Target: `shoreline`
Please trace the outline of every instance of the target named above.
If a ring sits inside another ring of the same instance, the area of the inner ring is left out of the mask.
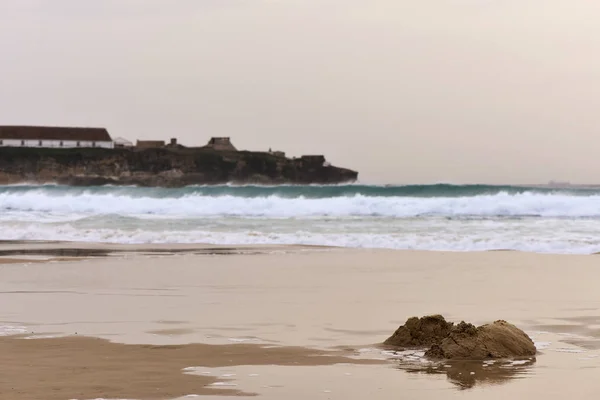
[[[350,247],[327,245],[297,244],[223,244],[201,243],[131,243],[58,240],[0,240],[0,258],[13,255],[57,255],[61,249],[76,254],[78,250],[82,253],[82,258],[86,258],[86,253],[94,257],[136,253],[151,255],[195,254],[200,255],[254,254],[267,254],[271,252],[318,251],[327,250],[353,252],[386,252],[409,253],[466,254],[507,253],[532,254],[543,256],[572,257],[582,257],[600,255],[600,252],[586,253],[557,253],[528,251],[513,249],[463,250],[398,249],[394,248],[366,247]]]

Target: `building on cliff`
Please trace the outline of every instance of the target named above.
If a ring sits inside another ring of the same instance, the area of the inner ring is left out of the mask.
[[[24,147],[47,148],[66,148],[89,147],[114,148],[114,143],[108,132],[105,128],[69,127],[26,126],[0,126],[0,147]]]
[[[151,148],[161,148],[165,147],[165,141],[159,140],[137,140],[136,144],[136,148],[140,148],[144,149]]]
[[[118,137],[114,139],[114,147],[117,148],[130,148],[134,147],[134,144],[130,141],[126,139],[121,137]]]
[[[137,140],[135,147],[141,149],[158,148],[182,149],[186,147],[180,144],[179,145],[177,138],[171,138],[169,144],[161,140]]]
[[[307,166],[316,167],[331,166],[326,160],[324,156],[322,155],[304,155],[300,157],[299,162]]]
[[[285,158],[286,155],[285,152],[281,151],[273,151],[270,147],[269,150],[269,154],[276,156],[274,157]]]
[[[179,149],[184,148],[186,147],[180,144],[179,145],[177,138],[171,138],[169,144],[166,144],[167,149],[168,148],[172,148]]]
[[[210,148],[219,151],[237,151],[237,150],[233,145],[229,137],[212,137],[209,141],[205,148]]]

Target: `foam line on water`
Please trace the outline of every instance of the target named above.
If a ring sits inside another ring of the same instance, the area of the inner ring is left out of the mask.
[[[27,328],[26,327],[17,325],[18,326],[12,325],[1,325],[0,323],[0,336],[9,336],[25,334],[29,332]]]
[[[587,239],[587,234],[579,234],[574,232],[527,227],[498,229],[494,230],[460,226],[450,231],[438,230],[434,227],[424,228],[406,226],[407,232],[390,233],[385,231],[390,227],[371,227],[374,233],[345,231],[344,227],[332,232],[320,232],[313,226],[298,226],[305,230],[286,232],[275,232],[276,225],[265,221],[263,226],[252,231],[240,230],[234,226],[228,229],[218,228],[207,230],[190,229],[186,230],[172,230],[175,226],[171,223],[149,229],[118,227],[103,227],[100,222],[97,227],[77,227],[72,224],[1,224],[0,240],[55,240],[133,244],[156,243],[200,243],[226,245],[312,245],[357,248],[373,248],[411,250],[462,251],[514,250],[528,252],[574,254],[590,254],[600,251],[600,241]]]
[[[150,196],[145,192],[137,192],[131,188],[128,193],[120,190],[97,192],[92,191],[52,190],[45,188],[33,188],[23,191],[0,191],[0,210],[14,212],[80,214],[162,215],[263,217],[358,216],[374,216],[404,218],[428,215],[448,216],[519,216],[562,217],[600,217],[600,195],[580,196],[546,193],[501,193],[461,197],[416,197],[368,196],[358,193],[351,196],[320,198],[307,198],[300,193],[297,197],[283,197],[275,195],[264,197],[246,197],[229,194],[216,196],[191,193],[175,197]]]

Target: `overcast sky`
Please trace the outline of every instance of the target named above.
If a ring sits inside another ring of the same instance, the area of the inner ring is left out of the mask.
[[[212,136],[231,136],[237,148],[254,150],[281,149],[292,155],[324,153],[333,164],[358,169],[362,182],[385,183],[528,183],[561,180],[600,184],[600,1],[582,0],[71,0],[0,0],[0,124],[29,124],[107,126],[113,137],[160,139],[176,137],[185,145],[202,145]]]

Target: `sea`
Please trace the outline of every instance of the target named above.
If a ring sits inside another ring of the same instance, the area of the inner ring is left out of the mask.
[[[72,187],[56,185],[26,185],[0,186],[0,240],[52,240],[138,244],[143,243],[201,243],[226,245],[245,244],[297,244],[347,247],[447,251],[481,251],[504,250],[562,254],[588,254],[600,252],[600,188],[578,188],[556,189],[538,187],[440,184],[432,185],[379,186],[354,184],[330,186],[196,186],[183,188],[101,187]]]

